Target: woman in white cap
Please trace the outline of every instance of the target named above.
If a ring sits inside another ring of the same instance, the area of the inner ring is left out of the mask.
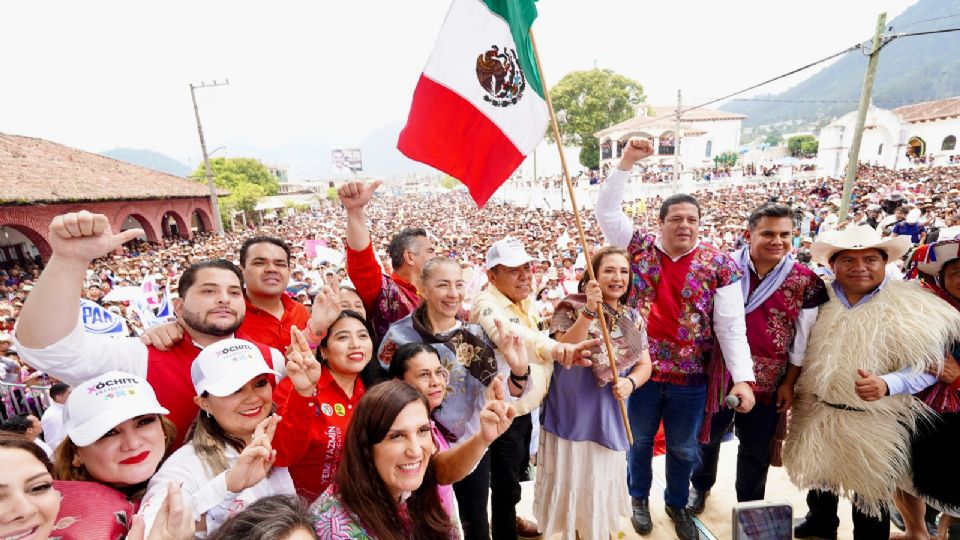
[[[54,453],[53,473],[63,498],[57,532],[66,537],[115,538],[126,534],[138,501],[144,492],[148,481],[155,473],[175,440],[176,428],[164,416],[168,411],[160,405],[151,386],[143,378],[120,371],[110,371],[78,385],[64,404],[64,425],[66,436]]]
[[[233,514],[261,498],[272,495],[294,493],[293,483],[286,468],[273,468],[275,453],[271,444],[279,417],[273,414],[272,390],[278,374],[266,364],[256,345],[240,339],[227,339],[205,348],[192,363],[191,375],[196,394],[195,401],[201,410],[187,434],[185,445],[172,454],[149,483],[140,511],[146,522],[148,536],[171,482],[181,483],[186,503],[191,506],[199,534],[210,533]]]

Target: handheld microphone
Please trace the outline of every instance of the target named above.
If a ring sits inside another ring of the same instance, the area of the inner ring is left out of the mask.
[[[729,408],[734,409],[740,405],[740,400],[738,396],[732,394],[725,396],[724,401],[725,405]]]

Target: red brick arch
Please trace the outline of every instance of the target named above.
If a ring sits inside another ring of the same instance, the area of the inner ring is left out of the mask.
[[[117,231],[121,230],[123,224],[127,218],[132,217],[138,222],[140,227],[144,230],[147,240],[154,242],[158,241],[154,226],[145,216],[137,213],[132,213],[120,218],[117,225]]]
[[[183,216],[192,216],[193,212],[198,209],[209,218],[210,214],[209,200],[202,197],[179,199],[160,199],[133,201],[118,201],[12,206],[0,206],[0,225],[7,225],[15,228],[33,241],[45,263],[52,253],[47,240],[49,225],[53,218],[62,214],[84,210],[105,215],[114,231],[118,231],[127,217],[133,215],[143,217],[142,223],[149,239],[158,240],[158,233],[163,230],[161,223],[162,216],[167,213],[172,213],[182,235],[189,238],[193,234]]]
[[[164,236],[172,236],[172,230],[169,225],[169,220],[164,218],[172,217],[176,224],[178,233],[180,237],[189,238],[193,235],[188,224],[177,210],[169,209],[164,212],[161,216],[161,230]]]
[[[208,213],[202,208],[195,208],[191,213],[191,228],[194,214],[199,220],[202,227],[202,231],[208,234],[214,232],[214,226]]]

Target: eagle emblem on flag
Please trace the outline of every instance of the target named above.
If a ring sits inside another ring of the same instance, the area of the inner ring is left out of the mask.
[[[483,99],[494,106],[504,107],[516,104],[521,98],[526,87],[526,81],[514,49],[504,47],[502,51],[496,44],[477,57],[476,72],[479,83],[487,93]]]

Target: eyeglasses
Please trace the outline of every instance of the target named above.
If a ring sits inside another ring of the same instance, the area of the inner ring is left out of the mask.
[[[428,371],[422,371],[415,376],[417,380],[422,383],[429,383],[435,378],[443,382],[449,381],[449,373],[447,369],[441,367],[432,372]]]

